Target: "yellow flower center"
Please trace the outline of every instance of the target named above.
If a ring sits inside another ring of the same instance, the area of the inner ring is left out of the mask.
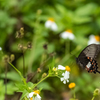
[[[65,67],[66,71],[70,71],[70,67],[68,66]]]
[[[100,37],[99,36],[95,36],[96,41],[100,41]]]
[[[68,32],[72,34],[72,30],[66,30],[66,32]]]
[[[36,94],[40,94],[40,91],[38,90],[32,91]]]
[[[71,89],[75,87],[76,84],[74,83],[70,83],[68,87]]]
[[[33,100],[32,96],[30,99],[31,100]]]
[[[57,68],[53,68],[53,71],[57,71]]]
[[[52,22],[54,22],[54,19],[52,18],[47,19]]]

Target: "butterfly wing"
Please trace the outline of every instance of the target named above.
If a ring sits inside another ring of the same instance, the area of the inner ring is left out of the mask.
[[[83,53],[87,56],[85,57],[90,57],[94,59],[96,59],[97,56],[100,51],[100,44],[92,44],[88,46],[83,50]]]
[[[89,57],[95,60],[97,58],[98,54],[100,51],[100,44],[92,44],[88,46],[84,49],[83,50],[80,54],[77,59],[77,62],[79,65],[80,66],[83,68],[86,68],[84,67],[88,64],[89,60],[86,58]]]

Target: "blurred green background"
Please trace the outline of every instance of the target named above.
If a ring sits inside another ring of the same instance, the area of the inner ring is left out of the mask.
[[[2,61],[2,57],[6,54],[10,55],[11,53],[15,54],[15,59],[13,63],[22,73],[22,54],[20,50],[18,50],[18,44],[20,43],[27,44],[27,42],[32,42],[32,44],[33,48],[31,50],[27,50],[25,53],[25,66],[27,70],[26,75],[31,72],[33,72],[34,73],[37,69],[45,60],[47,60],[43,68],[41,73],[35,76],[34,77],[31,81],[34,83],[38,81],[41,77],[42,73],[47,72],[51,62],[52,62],[52,56],[48,61],[47,59],[50,57],[50,53],[55,52],[56,52],[55,61],[55,67],[57,67],[60,63],[64,66],[68,65],[71,69],[70,78],[70,82],[75,82],[76,84],[75,90],[76,92],[76,98],[79,100],[91,100],[92,96],[93,96],[93,92],[95,89],[100,87],[100,78],[99,80],[100,75],[98,74],[89,73],[83,70],[80,70],[76,63],[75,58],[73,55],[78,56],[82,49],[88,45],[89,36],[92,34],[95,35],[99,35],[100,33],[100,1],[98,0],[0,0],[0,47],[2,47],[2,51],[0,51],[0,100],[4,100],[4,94],[5,90],[4,85],[5,75],[4,77],[5,69],[4,62]],[[38,85],[43,87],[42,93],[41,91],[42,100],[68,100],[73,97],[72,93],[70,89],[68,89],[68,84],[64,85],[58,78],[49,78],[45,81]],[[18,89],[16,88],[14,83],[20,82],[21,81],[19,76],[14,69],[10,66],[8,68],[8,80],[7,84],[8,88],[7,95],[8,93],[6,100],[18,100],[19,94],[16,92],[14,92]],[[75,39],[71,41],[72,40],[62,39],[59,35],[66,30],[68,29],[72,29],[74,36],[75,34]],[[58,31],[53,31],[45,27],[45,23],[48,19],[49,18],[54,18],[54,20],[58,27]],[[16,39],[16,31],[17,31],[22,27],[24,27],[25,33],[25,35],[23,39]],[[44,44],[47,44],[48,49],[46,51],[43,47]],[[69,52],[65,53],[69,49],[71,53],[71,55]],[[98,96],[97,98],[94,100],[98,100]]]

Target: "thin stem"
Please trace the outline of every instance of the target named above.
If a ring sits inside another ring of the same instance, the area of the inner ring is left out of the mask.
[[[33,42],[32,40],[33,47],[30,53],[29,63],[28,72],[31,72],[32,68],[32,65],[34,61],[35,54],[37,39],[38,41],[40,30],[39,32],[39,28],[38,30],[40,21],[39,19],[40,15],[37,14],[36,21],[34,23],[34,28],[33,33],[35,33],[33,36]]]
[[[38,83],[33,86],[32,89],[33,89],[39,84],[51,75],[48,74],[45,78],[41,79]]]
[[[16,68],[15,67],[14,65],[9,62],[8,62],[18,73],[22,79],[24,84],[26,85],[26,83],[25,79],[22,75],[20,71]]]
[[[74,93],[74,100],[76,98],[75,94],[75,90]]]
[[[5,96],[7,93],[7,69],[8,71],[7,67],[8,67],[6,63],[5,70]]]
[[[23,77],[25,77],[25,62],[24,51],[22,51],[23,61]]]
[[[93,96],[92,100],[94,100],[95,97]]]
[[[34,35],[33,40],[32,42],[33,46],[32,50],[30,52],[29,63],[28,61],[29,65],[28,64],[29,68],[28,66],[28,72],[31,72],[32,69],[32,65],[34,61],[35,52],[36,46],[37,37],[38,36]]]
[[[65,46],[65,55],[69,54],[70,52],[70,40],[67,40]]]

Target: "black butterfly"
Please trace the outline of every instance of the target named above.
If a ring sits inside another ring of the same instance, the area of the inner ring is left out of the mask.
[[[100,51],[100,44],[93,44],[89,45],[84,49],[83,50],[79,55],[77,59],[76,57],[76,61],[80,67],[81,66],[83,68],[85,68],[88,72],[92,72],[96,73],[96,72],[100,73],[100,71],[98,71],[98,66],[97,59],[99,55]]]

